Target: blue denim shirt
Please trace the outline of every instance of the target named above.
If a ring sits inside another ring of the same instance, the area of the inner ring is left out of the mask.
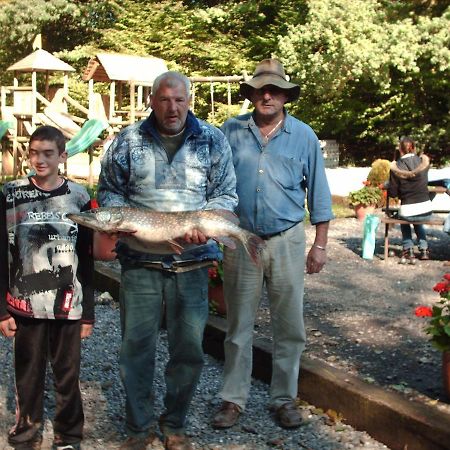
[[[331,208],[331,196],[325,172],[323,158],[318,138],[309,126],[286,113],[284,124],[270,141],[265,145],[258,128],[251,114],[244,115],[229,119],[222,125],[222,130],[229,140],[232,150],[237,179],[237,189],[239,200],[237,211],[242,227],[259,235],[272,234],[288,229],[304,219],[306,199],[312,224],[329,221],[334,218]]]
[[[237,204],[236,180],[231,151],[228,141],[219,129],[198,119],[189,110],[187,118],[183,144],[170,162],[159,138],[153,113],[146,119],[129,126],[121,131],[107,150],[103,158],[98,187],[98,201],[101,206],[121,206],[144,207],[159,211],[181,211],[211,209],[224,209],[233,211]],[[170,259],[182,259],[191,258],[198,259],[213,258],[217,256],[217,246],[212,241],[203,246],[195,246],[192,251],[180,256],[174,255]],[[155,261],[168,258],[166,256],[144,254],[132,251],[121,242],[117,249],[119,256],[126,253],[136,260]]]

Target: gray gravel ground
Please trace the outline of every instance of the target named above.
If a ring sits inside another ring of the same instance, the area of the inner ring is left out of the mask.
[[[308,334],[307,356],[320,359],[337,368],[359,376],[369,382],[404,393],[407,397],[434,405],[438,408],[450,412],[450,406],[442,397],[440,370],[440,353],[431,349],[420,322],[413,314],[414,307],[420,304],[432,305],[437,297],[432,288],[446,270],[441,264],[450,258],[450,237],[435,229],[429,229],[429,239],[433,260],[413,266],[398,265],[398,258],[392,258],[385,264],[381,259],[382,229],[378,230],[377,251],[373,261],[362,260],[360,256],[361,224],[350,218],[332,222],[328,250],[329,261],[322,274],[306,277],[305,318]],[[297,431],[286,431],[275,425],[267,409],[267,385],[255,380],[246,412],[234,428],[224,431],[215,431],[208,424],[218,405],[216,394],[221,384],[222,364],[209,357],[189,417],[188,431],[198,449],[264,449],[268,448],[329,450],[352,449],[387,449],[364,433],[356,431],[309,405],[300,405],[306,424]],[[83,343],[83,361],[81,384],[85,404],[86,420],[84,449],[117,449],[124,438],[124,397],[117,364],[118,350],[120,343],[118,312],[113,302],[100,300],[97,309],[97,320],[94,335]],[[0,450],[9,448],[6,443],[5,436],[14,419],[14,399],[11,357],[12,342],[0,338]],[[165,338],[162,333],[155,384],[157,413],[161,413],[164,388],[162,369],[167,358]],[[44,450],[50,449],[51,422],[54,406],[52,391],[46,397],[46,414]],[[263,301],[255,331],[256,335],[270,337],[267,308]],[[391,245],[398,250],[400,242],[399,229],[392,233]],[[314,234],[310,229],[307,234],[310,244]]]
[[[258,381],[254,381],[247,410],[238,424],[233,429],[222,431],[215,431],[209,425],[210,418],[219,404],[216,394],[220,386],[222,370],[222,364],[209,356],[191,410],[188,429],[197,449],[259,449],[277,448],[282,449],[340,450],[347,449],[368,449],[379,450],[388,448],[377,442],[365,433],[357,431],[342,423],[334,421],[331,417],[309,405],[300,405],[305,424],[300,429],[293,431],[285,431],[276,425],[266,407],[268,399],[267,385]],[[117,449],[124,438],[124,396],[117,363],[120,338],[118,311],[115,304],[107,301],[97,307],[97,320],[94,335],[83,342],[83,357],[81,381],[86,417],[84,449]],[[11,361],[12,341],[1,339],[0,355],[0,449],[9,449],[5,439],[8,428],[14,423],[14,399]],[[167,359],[166,340],[162,331],[158,354],[158,361],[155,385],[157,413],[162,412],[162,398],[164,393],[163,366]],[[44,449],[49,449],[51,444],[51,421],[47,418],[52,416],[54,409],[54,396],[51,390],[46,397],[46,413]],[[47,385],[51,386],[51,380],[49,376]]]

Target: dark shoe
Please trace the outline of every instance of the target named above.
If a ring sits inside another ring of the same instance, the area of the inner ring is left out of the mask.
[[[422,260],[429,260],[430,258],[430,253],[428,249],[421,249],[420,252],[419,259]]]
[[[413,248],[403,250],[401,255],[400,264],[416,264],[416,260]]]
[[[172,434],[174,435],[169,435],[165,437],[164,445],[166,450],[193,450],[193,447],[189,439],[186,435],[178,435]]]
[[[222,429],[229,428],[235,425],[242,411],[242,410],[237,404],[230,402],[224,401],[218,411],[213,418],[212,423],[212,428]]]
[[[42,439],[43,439],[41,435],[37,436],[31,440],[20,443],[15,443],[10,440],[8,440],[10,445],[16,450],[39,450],[41,449]]]
[[[278,423],[281,427],[290,429],[291,428],[296,428],[300,426],[302,422],[302,419],[299,411],[294,401],[286,403],[281,406],[275,410],[275,416]]]
[[[146,450],[148,445],[151,445],[151,449],[164,449],[163,445],[160,439],[156,435],[152,434],[144,438],[142,437],[128,437],[126,441],[120,446],[119,450]]]

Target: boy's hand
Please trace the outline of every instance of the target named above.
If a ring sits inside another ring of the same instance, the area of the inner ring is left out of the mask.
[[[84,339],[88,337],[92,334],[93,329],[93,325],[91,324],[81,324],[81,339]]]
[[[4,336],[10,338],[14,337],[17,329],[17,326],[14,318],[12,317],[11,317],[7,319],[0,322],[0,330],[3,335]]]

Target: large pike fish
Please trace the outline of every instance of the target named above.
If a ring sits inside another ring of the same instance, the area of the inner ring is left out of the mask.
[[[184,250],[182,239],[186,232],[196,229],[205,235],[230,248],[236,248],[235,240],[240,241],[254,262],[258,265],[260,251],[266,244],[261,238],[237,225],[238,220],[232,212],[207,210],[178,212],[160,212],[146,209],[127,207],[102,207],[83,212],[67,214],[67,217],[76,223],[101,232],[112,233],[119,233],[121,241],[125,243],[131,248],[143,252],[158,254],[181,254]]]

